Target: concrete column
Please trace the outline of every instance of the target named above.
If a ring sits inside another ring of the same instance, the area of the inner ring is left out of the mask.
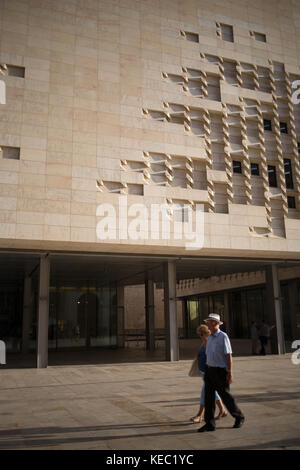
[[[223,312],[225,325],[226,327],[226,331],[229,336],[231,336],[230,314],[229,303],[229,293],[230,292],[226,291],[224,293],[224,310]]]
[[[176,293],[176,266],[175,261],[170,261],[165,263],[164,264],[164,310],[166,339],[165,343],[166,349],[166,361],[179,361],[179,350],[178,331],[177,316]]]
[[[26,276],[24,280],[24,287],[23,306],[23,310],[22,333],[22,353],[26,354],[29,350],[29,336],[30,324],[31,302],[31,277],[27,276]]]
[[[290,309],[291,323],[292,335],[292,339],[297,339],[299,335],[299,330],[297,326],[297,317],[299,310],[299,306],[300,306],[299,302],[298,281],[296,280],[290,280],[288,284],[289,300]]]
[[[38,318],[37,341],[37,368],[46,368],[48,365],[48,334],[49,312],[49,296],[50,274],[50,260],[48,254],[40,257],[39,289],[38,308]]]
[[[125,344],[124,330],[125,324],[125,294],[124,290],[125,290],[124,286],[118,286],[117,289],[117,345],[119,348],[123,348]]]
[[[155,349],[155,312],[154,289],[154,283],[152,279],[145,279],[145,303],[146,325],[146,350],[153,352]]]
[[[274,263],[273,265],[266,267],[266,285],[267,303],[268,313],[269,319],[275,319],[276,328],[277,336],[277,351],[271,351],[280,354],[285,354],[285,345],[283,324],[281,304],[280,289],[280,285],[278,275],[278,271],[277,267]]]

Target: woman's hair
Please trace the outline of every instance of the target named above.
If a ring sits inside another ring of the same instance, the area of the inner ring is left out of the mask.
[[[198,333],[196,334],[201,334],[201,333],[206,336],[208,336],[210,334],[210,330],[208,329],[207,325],[203,324],[199,326],[198,325],[196,332]]]

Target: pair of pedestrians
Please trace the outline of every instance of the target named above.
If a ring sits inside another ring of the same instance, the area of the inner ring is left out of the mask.
[[[211,313],[205,321],[211,334],[207,337],[206,348],[206,362],[204,378],[205,386],[205,410],[204,415],[205,425],[197,430],[200,432],[215,431],[216,427],[215,420],[216,392],[218,393],[222,401],[229,412],[235,419],[233,428],[239,428],[243,425],[245,418],[242,412],[237,405],[233,397],[230,393],[230,385],[233,381],[232,368],[232,351],[230,341],[226,333],[220,330],[221,323],[219,314]]]
[[[206,354],[206,346],[207,340],[210,334],[210,330],[208,329],[207,325],[201,324],[197,329],[197,333],[202,341],[202,345],[196,357],[201,378],[204,380],[205,370],[207,361]],[[205,385],[203,385],[200,398],[200,407],[197,415],[190,419],[195,423],[199,423],[203,421],[205,406]],[[215,398],[216,404],[219,409],[219,413],[216,420],[227,416],[227,412],[224,406],[220,397],[216,391],[215,394]]]

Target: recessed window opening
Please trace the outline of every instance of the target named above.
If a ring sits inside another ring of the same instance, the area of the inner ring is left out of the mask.
[[[189,32],[185,31],[183,35],[188,41],[199,43],[199,35],[197,33]]]
[[[230,42],[234,42],[233,29],[233,28],[231,25],[221,24],[220,23],[221,35],[222,40]]]
[[[233,172],[238,174],[242,174],[242,165],[240,161],[233,161]]]
[[[287,189],[293,189],[294,187],[293,182],[292,167],[291,160],[289,159],[284,159],[284,168],[286,184]]]
[[[276,166],[270,165],[268,165],[268,170],[269,186],[272,187],[277,187],[277,179],[276,170]]]
[[[12,65],[7,64],[7,75],[16,77],[23,78],[25,77],[25,67]]]
[[[283,122],[280,122],[280,132],[283,133],[288,134],[288,130],[287,123]]]
[[[12,159],[19,160],[20,158],[20,149],[19,147],[1,146],[0,149],[0,157],[8,159]]]
[[[262,42],[266,42],[266,35],[264,33],[254,32],[253,31],[253,36],[255,40]]]
[[[260,172],[259,171],[259,164],[257,163],[251,163],[251,175],[258,176],[259,176]]]
[[[288,204],[288,208],[292,209],[296,209],[296,201],[294,196],[288,196],[287,199]]]
[[[271,120],[267,119],[265,119],[263,120],[264,126],[264,130],[272,131],[272,124]]]

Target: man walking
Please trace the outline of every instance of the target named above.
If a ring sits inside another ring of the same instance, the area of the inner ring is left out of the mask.
[[[229,391],[229,385],[233,382],[232,369],[232,351],[230,341],[226,333],[222,332],[219,327],[222,323],[219,314],[211,313],[205,321],[211,333],[207,340],[206,348],[207,364],[204,378],[205,382],[205,425],[197,430],[198,432],[215,431],[215,421],[214,417],[215,411],[215,391],[218,392],[224,404],[230,413],[235,419],[234,428],[240,428],[245,419],[243,414],[236,404],[234,399]]]

